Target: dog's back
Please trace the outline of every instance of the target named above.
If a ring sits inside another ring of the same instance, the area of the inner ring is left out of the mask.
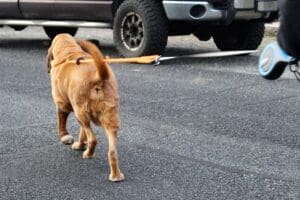
[[[99,117],[99,113],[103,113],[107,110],[111,110],[115,113],[118,113],[119,99],[117,82],[114,74],[112,70],[108,64],[104,62],[104,58],[99,49],[95,45],[88,41],[78,41],[77,43],[80,45],[84,52],[88,53],[92,58],[92,62],[90,62],[91,59],[85,58],[79,62],[77,62],[76,68],[79,70],[73,70],[71,74],[72,74],[72,79],[70,82],[70,86],[73,92],[72,94],[69,93],[72,105],[84,104],[88,103],[87,110],[89,112],[93,122],[99,125],[101,124]],[[119,126],[119,120],[116,116],[116,126]],[[77,92],[73,93],[75,89]]]
[[[104,62],[104,58],[102,54],[98,48],[92,43],[88,41],[84,40],[80,40],[82,41],[77,41],[77,42],[83,50],[84,51],[90,54],[93,58],[95,62],[98,72],[99,77],[101,80],[105,80],[109,79],[109,74],[110,76],[109,69],[110,67]]]
[[[118,99],[119,98],[118,94],[118,90],[117,83],[114,73],[110,67],[104,60],[104,58],[102,54],[98,48],[92,43],[88,41],[78,41],[78,43],[84,51],[91,55],[95,63],[97,69],[95,81],[91,84],[94,84],[94,88],[92,89],[91,96],[92,98],[99,95],[100,90],[102,89],[105,94],[104,97],[105,98],[109,101],[111,101],[116,98]]]
[[[48,61],[50,56],[53,59],[47,62],[56,63],[56,66],[52,66],[51,72],[51,76],[53,91],[53,96],[55,101],[69,103],[68,107],[72,107],[74,110],[74,106],[84,104],[88,104],[90,108],[87,110],[98,110],[104,106],[100,106],[100,101],[105,102],[109,102],[111,106],[118,106],[118,101],[119,99],[117,83],[115,76],[109,65],[105,62],[102,54],[98,48],[92,43],[88,41],[77,41],[67,34],[61,34],[55,38],[53,43],[49,50]],[[72,51],[68,54],[69,49],[63,46],[72,46]],[[60,50],[56,50],[53,55],[51,49],[62,49]],[[64,59],[59,57],[64,54]],[[69,57],[65,58],[66,54]]]

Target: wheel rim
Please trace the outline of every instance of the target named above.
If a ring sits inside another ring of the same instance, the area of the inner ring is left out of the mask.
[[[121,25],[121,35],[122,41],[124,45],[127,49],[131,51],[135,51],[141,47],[144,41],[144,28],[143,24],[142,19],[137,13],[131,12],[124,17],[124,18]]]
[[[266,49],[265,49],[261,55],[260,60],[259,67],[260,65],[260,72],[262,75],[266,75],[270,73],[273,69],[275,65],[274,60],[273,62],[275,53],[274,50],[272,48],[268,48]]]

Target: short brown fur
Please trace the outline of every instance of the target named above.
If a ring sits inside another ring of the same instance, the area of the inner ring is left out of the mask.
[[[48,51],[47,62],[48,72],[50,73],[53,99],[57,109],[58,121],[58,134],[62,142],[66,144],[70,143],[74,140],[68,141],[62,140],[66,136],[71,137],[66,128],[67,118],[70,112],[74,112],[75,115],[80,124],[79,140],[73,143],[72,149],[77,150],[81,150],[86,149],[83,153],[83,158],[91,158],[94,154],[95,147],[97,142],[96,137],[90,126],[91,121],[105,130],[109,143],[108,158],[111,172],[109,178],[112,181],[120,181],[124,179],[124,176],[120,170],[118,162],[116,146],[117,138],[117,132],[120,125],[119,112],[119,99],[117,82],[114,73],[108,64],[104,61],[103,56],[97,47],[93,44],[87,41],[77,41],[71,36],[67,34],[61,34],[55,37]],[[89,61],[75,64],[78,58]]]

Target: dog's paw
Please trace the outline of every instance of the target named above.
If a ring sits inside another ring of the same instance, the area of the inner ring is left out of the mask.
[[[111,174],[110,173],[109,179],[110,181],[115,182],[119,182],[124,180],[125,178],[124,174],[122,173],[121,172],[118,176]]]
[[[89,159],[94,157],[94,154],[90,153],[90,151],[89,150],[85,150],[83,153],[83,159]]]
[[[80,151],[85,150],[85,145],[80,143],[81,142],[76,141],[78,142],[74,142],[71,148],[72,148],[72,150]]]
[[[74,140],[72,135],[66,135],[62,137],[61,137],[60,141],[62,141],[60,142],[66,145],[70,145],[73,144]]]

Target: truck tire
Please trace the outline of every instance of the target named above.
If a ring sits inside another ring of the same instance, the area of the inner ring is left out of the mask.
[[[114,40],[116,47],[122,56],[127,57],[136,57],[140,56],[153,54],[157,54],[161,55],[166,47],[168,35],[168,24],[167,19],[162,6],[161,2],[154,0],[125,0],[118,8],[114,19],[113,28],[113,34]]]
[[[52,39],[57,35],[61,33],[67,33],[73,36],[77,33],[78,28],[72,27],[43,27],[46,34],[50,39]]]
[[[235,22],[227,28],[220,31],[217,31],[213,36],[214,41],[216,45],[219,49],[223,51],[238,50],[256,50],[259,46],[264,36],[264,32],[265,28],[263,22],[243,22],[237,23]]]

